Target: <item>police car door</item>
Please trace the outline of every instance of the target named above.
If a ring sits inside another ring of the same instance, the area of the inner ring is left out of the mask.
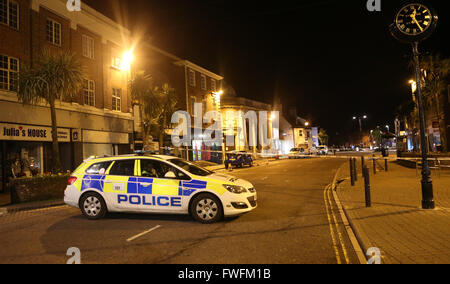
[[[104,193],[107,200],[107,205],[115,207],[119,209],[129,209],[130,205],[127,201],[128,201],[128,189],[133,187],[137,183],[132,180],[137,178],[136,177],[135,167],[136,161],[135,159],[129,159],[125,160],[116,160],[110,168],[105,179],[104,189]]]
[[[140,174],[138,186],[138,192],[145,195],[142,198],[142,205],[144,205],[151,209],[151,211],[162,212],[170,212],[175,213],[183,211],[182,204],[182,192],[180,175],[179,171],[166,163],[161,161],[150,159],[142,159],[140,162]],[[151,182],[151,188],[148,186]]]

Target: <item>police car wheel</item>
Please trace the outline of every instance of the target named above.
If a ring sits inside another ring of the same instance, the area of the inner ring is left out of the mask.
[[[99,194],[92,192],[93,193],[88,193],[82,197],[81,201],[80,202],[80,207],[82,212],[84,216],[91,220],[95,220],[103,218],[106,214],[107,211],[106,204],[103,199]]]
[[[210,194],[199,194],[192,202],[190,208],[190,212],[192,217],[197,221],[201,223],[208,224],[215,223],[223,218],[223,211],[222,206],[218,198]]]

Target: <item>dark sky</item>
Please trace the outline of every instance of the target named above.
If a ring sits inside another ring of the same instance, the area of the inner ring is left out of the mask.
[[[352,116],[368,114],[369,118],[363,127],[367,130],[379,125],[393,124],[396,106],[410,97],[410,89],[407,82],[414,76],[408,68],[411,51],[410,46],[398,42],[390,36],[388,27],[393,18],[394,10],[406,1],[396,0],[382,0],[382,12],[368,12],[366,8],[367,0],[299,0],[295,1],[203,0],[90,0],[88,4],[114,18],[120,17],[120,21],[133,31],[145,32],[154,45],[207,68],[224,76],[227,82],[236,89],[237,95],[272,103],[274,95],[279,95],[286,105],[297,105],[299,114],[326,129],[332,137],[338,132],[341,136],[358,128],[352,120]],[[435,34],[420,46],[423,52],[439,52],[445,56],[450,56],[450,48],[447,41],[450,34],[448,12],[444,5],[447,0],[429,0],[440,14],[440,22]]]

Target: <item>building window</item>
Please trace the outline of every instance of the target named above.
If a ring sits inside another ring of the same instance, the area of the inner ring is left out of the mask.
[[[4,90],[8,91],[17,92],[18,88],[18,78],[19,64],[19,60],[15,58],[10,57],[0,54],[0,90]]]
[[[46,38],[48,42],[58,46],[62,45],[61,44],[61,24],[50,19],[47,19],[46,24]]]
[[[195,71],[191,70],[189,70],[189,82],[190,86],[194,87],[196,86]]]
[[[299,130],[299,136],[302,137],[303,135],[303,130]]]
[[[113,57],[112,62],[112,66],[115,70],[116,69],[120,70],[121,68],[121,58],[119,57]]]
[[[83,56],[88,57],[86,58],[94,59],[94,39],[88,36],[84,35],[82,37],[82,48]]]
[[[195,110],[194,106],[195,108],[196,98],[194,97],[190,97],[190,111],[192,116],[194,116],[195,112],[194,112]]]
[[[206,82],[206,77],[205,75],[201,75],[201,88],[202,90],[206,90],[207,89]]]
[[[84,79],[83,82],[83,90],[84,104],[87,105],[91,106],[95,106],[95,82],[91,80]]]
[[[216,80],[215,79],[211,79],[211,89],[214,93],[215,92],[217,91],[216,84]]]
[[[115,111],[121,111],[121,100],[122,90],[120,89],[113,88],[112,99],[112,110]]]
[[[10,0],[0,0],[0,23],[7,25],[12,28],[18,30],[19,28],[19,7],[18,3]]]

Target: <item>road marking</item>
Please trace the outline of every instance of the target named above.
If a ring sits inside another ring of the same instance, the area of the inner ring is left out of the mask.
[[[341,259],[339,250],[335,237],[334,230],[332,224],[331,217],[329,211],[327,199],[327,194],[326,196],[327,189],[331,186],[329,185],[328,184],[324,191],[324,200],[326,208],[327,215],[329,223],[330,231],[331,236],[335,253],[337,262],[339,264],[343,263],[341,261]]]
[[[153,231],[161,227],[162,226],[158,225],[154,227],[153,228],[143,232],[130,238],[125,241],[130,242],[136,239]]]
[[[331,210],[334,222],[341,246],[344,256],[345,260],[347,264],[351,264],[350,263],[345,245],[342,235],[339,229],[339,226],[338,221],[335,214],[334,215],[333,207],[331,199],[330,190],[330,186],[327,191],[328,197],[328,201],[330,205],[330,210]]]

